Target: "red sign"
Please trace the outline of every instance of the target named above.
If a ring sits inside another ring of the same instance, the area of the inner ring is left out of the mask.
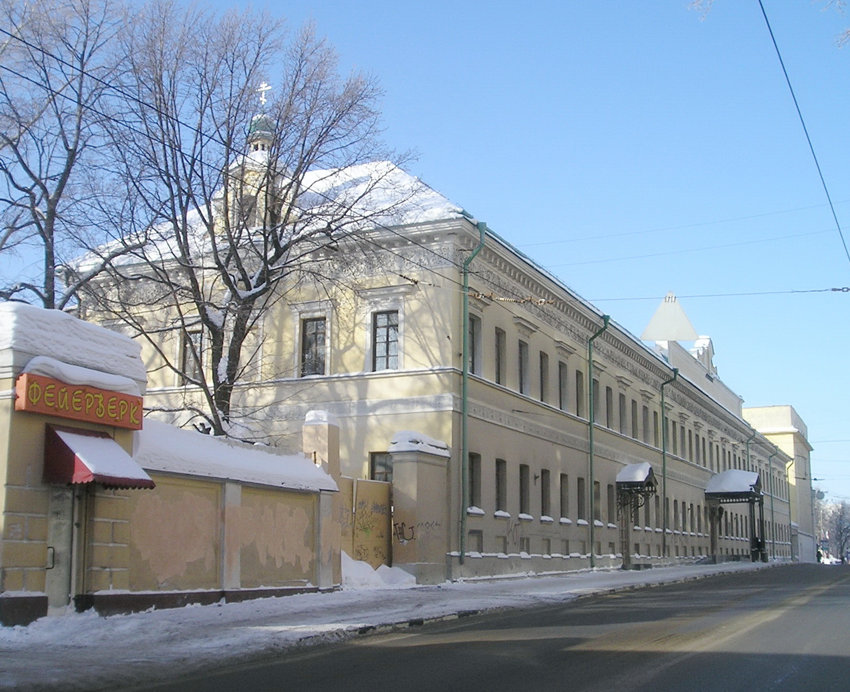
[[[81,421],[93,422],[137,430],[142,428],[142,397],[81,385],[67,384],[51,378],[31,373],[22,373],[16,381],[16,391],[15,410],[33,412]]]

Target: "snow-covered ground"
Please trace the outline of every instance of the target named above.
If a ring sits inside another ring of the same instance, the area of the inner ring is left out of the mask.
[[[35,690],[115,689],[167,679],[178,671],[183,674],[214,665],[236,663],[260,654],[318,642],[338,641],[362,633],[418,621],[455,617],[462,612],[521,607],[568,601],[581,596],[647,585],[675,582],[722,573],[765,568],[763,563],[733,563],[669,567],[641,571],[597,570],[554,575],[454,582],[433,586],[416,586],[405,572],[384,567],[377,571],[344,557],[344,588],[340,592],[307,594],[207,606],[196,606],[106,617],[90,612],[41,619],[26,627],[0,628],[0,688]]]

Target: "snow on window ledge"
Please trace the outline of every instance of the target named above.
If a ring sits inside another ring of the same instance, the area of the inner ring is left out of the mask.
[[[572,520],[566,517],[561,517],[560,516],[559,523],[565,525],[569,525],[573,523]]]
[[[540,518],[540,522],[543,523],[552,523],[555,521],[554,520],[551,516],[543,515]]]
[[[511,514],[503,510],[496,510],[494,513],[494,517],[499,518],[511,519]]]
[[[469,506],[466,511],[468,515],[480,516],[484,516],[485,514],[484,510],[476,506]]]
[[[525,513],[522,513],[518,514],[518,519],[524,521],[533,521],[534,517],[532,515]]]
[[[576,523],[580,526],[588,526],[588,524],[587,520],[583,519],[578,519]]]

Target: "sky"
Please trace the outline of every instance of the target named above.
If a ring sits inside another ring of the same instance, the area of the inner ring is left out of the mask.
[[[70,611],[63,617],[44,617],[25,627],[0,627],[0,689],[64,690],[122,689],[174,679],[174,675],[208,674],[213,667],[256,661],[258,655],[289,650],[299,645],[338,642],[365,630],[456,618],[458,613],[510,608],[526,608],[567,602],[581,596],[625,590],[644,585],[674,583],[706,576],[768,568],[767,564],[742,562],[707,565],[683,565],[645,570],[586,570],[557,575],[493,580],[447,582],[433,586],[415,586],[413,577],[399,568],[380,567],[375,572],[368,564],[351,560],[343,553],[344,586],[340,591],[258,599],[242,602],[149,611],[100,618],[92,609],[81,614]]]
[[[850,293],[830,290],[850,286],[850,264],[842,236],[850,237],[850,128],[846,117],[850,75],[850,46],[840,47],[837,40],[850,25],[850,17],[825,1],[763,1],[781,56],[781,63],[757,0],[714,0],[707,12],[694,11],[687,0],[631,2],[561,0],[557,2],[427,2],[289,0],[269,9],[295,29],[309,20],[338,52],[342,73],[357,70],[373,75],[382,85],[385,141],[398,151],[414,150],[418,156],[406,169],[466,210],[638,337],[667,293],[673,291],[699,334],[712,337],[719,377],[743,398],[745,406],[792,405],[808,426],[815,483],[832,500],[850,500],[850,430],[846,424],[850,381],[845,355],[850,336]],[[804,131],[782,69],[784,63],[806,125]],[[807,129],[826,187],[825,191],[806,137]]]
[[[850,342],[850,292],[831,290],[850,287],[850,262],[842,235],[850,239],[850,132],[846,116],[850,69],[850,45],[840,48],[836,40],[850,25],[850,16],[826,0],[764,0],[764,6],[826,184],[824,188],[758,0],[715,0],[706,11],[694,11],[689,0],[516,2],[336,0],[289,0],[267,6],[294,30],[309,21],[338,50],[341,72],[363,71],[382,85],[385,140],[392,148],[418,154],[405,168],[470,213],[638,337],[667,292],[675,293],[698,333],[713,338],[719,377],[750,406],[792,405],[808,426],[815,483],[832,500],[850,500],[850,432],[846,423],[850,385],[844,345]],[[233,0],[213,0],[205,4],[218,9],[250,6]]]

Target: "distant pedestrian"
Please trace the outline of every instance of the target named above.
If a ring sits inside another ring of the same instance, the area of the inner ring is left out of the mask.
[[[820,563],[821,563],[823,558],[823,554],[821,550],[819,548],[817,551],[817,562]]]

